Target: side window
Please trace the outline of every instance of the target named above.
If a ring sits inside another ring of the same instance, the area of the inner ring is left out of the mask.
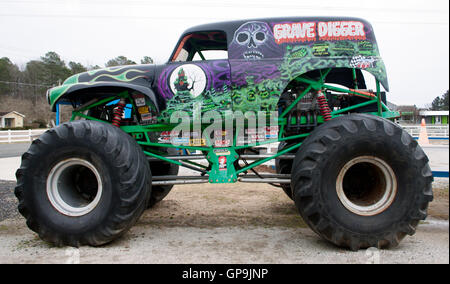
[[[188,55],[189,57],[189,52],[183,48],[182,48],[179,53],[175,60],[174,61],[178,62],[182,62],[187,61]]]
[[[228,59],[226,32],[216,31],[212,31],[210,32],[202,32],[192,33],[187,35],[181,40],[171,61],[180,62],[198,61],[207,60]]]
[[[228,59],[228,52],[225,50],[204,50],[200,52],[198,52],[196,53],[193,58],[192,61],[211,60]]]

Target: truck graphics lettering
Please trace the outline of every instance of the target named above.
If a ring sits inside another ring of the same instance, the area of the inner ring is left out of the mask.
[[[331,41],[346,40],[366,40],[366,35],[364,29],[364,24],[358,21],[333,21],[329,22],[307,22],[289,23],[275,24],[273,28],[273,33],[277,44],[298,42],[321,41],[326,41],[333,40]]]

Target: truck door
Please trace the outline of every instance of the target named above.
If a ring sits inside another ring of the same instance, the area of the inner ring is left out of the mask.
[[[166,118],[170,118],[170,115],[176,111],[184,111],[191,114],[194,108],[199,109],[200,107],[202,113],[213,110],[220,112],[231,109],[231,94],[230,90],[231,86],[230,67],[227,55],[226,33],[222,32],[202,32],[192,33],[184,36],[180,41],[172,56],[171,60],[164,68],[159,77],[158,86],[158,90],[161,96],[165,99],[166,103],[165,109],[161,114]]]

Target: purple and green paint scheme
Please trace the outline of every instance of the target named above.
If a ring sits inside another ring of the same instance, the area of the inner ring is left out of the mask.
[[[384,64],[380,56],[372,26],[364,20],[355,18],[292,18],[290,19],[273,19],[240,21],[212,24],[191,28],[182,35],[176,49],[191,35],[197,32],[219,31],[226,35],[227,42],[228,58],[219,60],[174,62],[173,54],[170,61],[163,65],[139,65],[115,67],[81,73],[68,78],[62,85],[49,90],[47,96],[52,108],[59,102],[77,101],[81,103],[89,100],[89,93],[106,93],[118,89],[145,94],[155,105],[160,113],[160,120],[164,122],[176,110],[192,111],[193,103],[201,103],[203,111],[216,110],[221,111],[230,110],[251,111],[266,110],[275,110],[281,95],[291,81],[308,72],[330,68],[344,68],[365,70],[371,73],[388,91],[388,82]],[[187,87],[183,90],[174,87],[176,76],[172,73],[182,70],[187,78]]]

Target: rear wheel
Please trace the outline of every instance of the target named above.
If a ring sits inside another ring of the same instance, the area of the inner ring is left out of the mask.
[[[16,173],[17,179],[16,195],[19,200],[19,211],[25,217],[29,228],[39,234],[41,238],[58,246],[103,245],[121,236],[136,222],[144,210],[150,196],[151,173],[145,156],[136,142],[127,134],[118,128],[103,123],[90,121],[76,121],[63,124],[46,132],[38,139],[34,141],[29,149],[22,157],[22,164]]]
[[[304,142],[298,151],[293,166],[292,181],[294,201],[301,215],[311,228],[321,236],[334,244],[354,250],[370,247],[386,248],[397,246],[405,236],[414,234],[419,221],[426,218],[428,204],[433,198],[431,184],[433,179],[426,155],[414,139],[394,123],[375,116],[356,114],[336,118],[317,128]]]

